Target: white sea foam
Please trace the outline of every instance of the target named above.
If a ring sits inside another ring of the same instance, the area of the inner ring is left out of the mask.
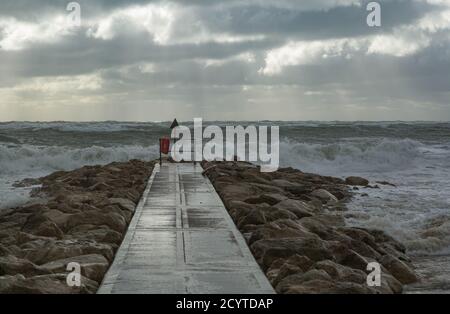
[[[41,147],[29,145],[13,146],[0,145],[0,209],[22,205],[29,200],[29,193],[30,189],[22,188],[13,188],[11,184],[25,178],[35,178],[43,176],[59,170],[72,170],[87,165],[101,165],[110,163],[116,161],[127,161],[132,159],[151,160],[157,158],[157,146],[151,146],[147,147],[139,146],[104,147],[94,146],[86,148],[72,148],[55,146],[51,147]]]
[[[21,174],[29,172],[43,171],[69,170],[88,165],[105,164],[116,161],[127,161],[133,159],[149,160],[157,158],[157,145],[148,147],[136,146],[102,147],[98,146],[94,146],[86,148],[74,148],[57,146],[41,147],[29,145],[13,146],[8,146],[0,145],[0,174],[12,174],[16,173]]]
[[[25,177],[13,175],[14,176],[4,175],[0,175],[0,209],[5,208],[10,208],[22,205],[26,203],[30,200],[29,193],[31,191],[31,187],[23,188],[14,188],[12,185],[15,181],[26,178]],[[35,173],[36,176],[39,176],[39,173]]]
[[[0,193],[3,195],[0,195],[0,209],[9,208],[13,208],[19,206],[20,206],[26,203],[30,200],[29,191],[27,190],[18,189],[2,190],[0,187]]]
[[[303,143],[292,141],[285,141],[280,143],[281,159],[282,165],[296,167],[302,170],[312,172],[317,172],[322,174],[337,175],[341,176],[353,172],[373,172],[399,170],[415,167],[420,161],[421,154],[420,148],[424,146],[420,142],[408,139],[401,140],[385,139],[380,140],[366,139],[359,139],[356,141],[348,141],[336,143]]]
[[[398,186],[394,187],[380,185],[381,189],[362,189],[349,205],[348,220],[351,225],[384,230],[405,244],[411,254],[441,254],[450,251],[450,150],[447,144],[438,144],[432,145],[409,139],[377,139],[360,137],[342,139],[335,143],[308,143],[291,140],[281,143],[281,164],[299,169],[303,171],[342,177],[353,175],[366,176],[374,185],[378,181],[388,181]],[[370,194],[363,198],[362,194]]]
[[[323,144],[313,144],[284,141],[280,143],[282,166],[292,166],[307,171],[312,171],[327,174],[343,175],[342,172],[377,171],[387,171],[403,169],[415,166],[420,160],[421,155],[420,151],[421,143],[411,140],[386,140],[376,141]],[[157,145],[149,146],[128,145],[112,147],[93,146],[85,148],[78,148],[59,146],[8,145],[0,145],[0,174],[9,173],[9,174],[40,170],[69,170],[86,165],[103,164],[115,161],[126,161],[132,159],[139,159],[148,160],[156,158],[158,150]]]

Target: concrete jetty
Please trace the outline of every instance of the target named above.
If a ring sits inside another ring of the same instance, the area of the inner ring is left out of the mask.
[[[178,164],[169,163],[155,168],[133,218],[123,242],[111,267],[105,277],[98,293],[103,294],[117,293],[156,294],[227,294],[272,294],[274,290],[252,256],[243,237],[237,229],[222,202],[208,178],[202,176],[202,166],[189,163]]]

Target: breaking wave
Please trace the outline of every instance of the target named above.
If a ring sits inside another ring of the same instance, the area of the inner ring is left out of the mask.
[[[291,140],[283,140],[280,144],[280,166],[291,166],[306,171],[328,174],[342,175],[348,172],[366,172],[400,170],[416,166],[423,154],[423,144],[417,141],[407,139],[403,140],[385,139],[381,140],[363,140],[321,144],[313,143],[302,143]],[[135,145],[126,145],[110,147],[94,146],[82,148],[59,146],[9,145],[0,145],[0,173],[21,173],[36,170],[68,170],[87,165],[104,164],[116,161],[126,161],[132,159],[150,160],[158,157],[158,145],[147,146]]]
[[[301,143],[290,140],[280,142],[280,161],[282,166],[293,166],[305,171],[340,174],[344,171],[365,172],[399,170],[414,166],[421,156],[422,143],[412,140],[400,140],[384,139],[380,141],[369,140],[322,144]],[[156,145],[150,146],[128,145],[109,147],[93,146],[85,148],[78,148],[59,146],[7,145],[0,145],[0,173],[21,173],[36,170],[68,170],[87,165],[104,164],[116,161],[126,161],[132,159],[139,159],[148,160],[157,158],[158,149]]]
[[[59,146],[41,147],[29,145],[13,146],[8,146],[0,145],[0,174],[28,173],[45,171],[70,170],[87,165],[101,165],[117,161],[127,161],[133,159],[151,160],[157,158],[157,146],[131,146],[105,147],[93,146],[85,148],[72,148]]]
[[[337,174],[341,175],[347,172],[367,172],[380,171],[403,170],[415,166],[422,156],[421,148],[425,145],[417,141],[408,139],[399,140],[395,139],[383,139],[379,140],[369,139],[360,139],[352,141],[350,140],[344,142],[334,143],[300,143],[291,140],[280,142],[280,157],[282,165],[296,167],[305,171],[317,172],[325,174]]]

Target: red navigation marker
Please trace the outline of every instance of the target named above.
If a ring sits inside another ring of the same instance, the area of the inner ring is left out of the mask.
[[[160,139],[160,152],[163,154],[167,154],[169,153],[170,145],[170,139],[166,137]]]

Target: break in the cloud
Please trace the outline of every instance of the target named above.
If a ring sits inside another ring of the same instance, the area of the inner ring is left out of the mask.
[[[450,65],[450,0],[382,0],[382,25],[379,29],[366,26],[366,1],[352,0],[323,0],[299,1],[277,0],[182,0],[122,0],[80,0],[82,23],[80,27],[72,27],[68,22],[65,9],[69,1],[39,0],[32,1],[17,0],[0,2],[0,120],[167,120],[175,116],[185,119],[200,116],[206,119],[239,119],[390,120],[394,119],[439,120],[450,118],[450,90],[448,69]]]

